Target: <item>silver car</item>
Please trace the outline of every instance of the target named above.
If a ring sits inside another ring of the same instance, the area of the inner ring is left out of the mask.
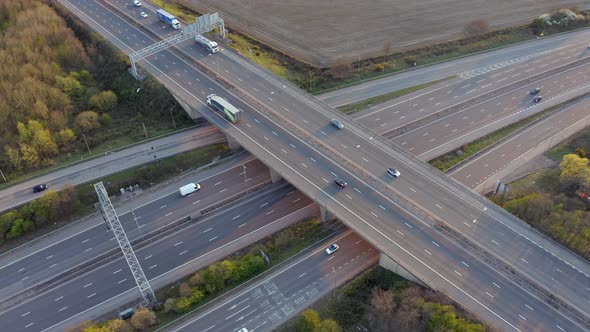
[[[344,126],[340,121],[336,119],[332,119],[330,122],[331,124],[339,129],[343,129],[344,127]]]
[[[339,249],[339,246],[337,244],[333,244],[331,245],[326,249],[326,253],[329,255],[330,255]]]

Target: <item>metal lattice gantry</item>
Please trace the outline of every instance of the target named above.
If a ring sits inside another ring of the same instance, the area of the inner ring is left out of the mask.
[[[168,38],[162,40],[142,49],[133,52],[129,55],[132,68],[132,72],[135,78],[140,79],[137,71],[136,62],[161,51],[168,48],[190,39],[194,39],[198,35],[208,32],[216,28],[219,28],[223,38],[225,38],[225,32],[224,21],[219,16],[217,12],[212,14],[206,14],[196,18],[196,23],[184,27],[180,33]]]
[[[108,194],[102,182],[98,182],[94,187],[98,197],[101,210],[105,219],[109,224],[117,240],[140,291],[147,306],[154,307],[158,304],[157,299],[142,269],[122,226],[114,208],[108,196]]]

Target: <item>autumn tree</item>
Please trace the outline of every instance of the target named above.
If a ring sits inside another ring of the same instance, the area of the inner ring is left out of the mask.
[[[329,319],[321,321],[319,329],[316,331],[323,332],[341,332],[342,330],[341,328],[336,321],[331,319]]]
[[[109,91],[103,91],[96,95],[92,96],[89,100],[89,106],[94,108],[102,112],[106,112],[111,111],[116,107],[118,100],[116,95],[113,91],[107,90]]]
[[[585,186],[587,187],[590,186],[590,167],[588,164],[588,158],[582,158],[575,154],[567,154],[563,156],[563,157],[561,162],[559,166],[561,171],[560,180],[564,185]]]
[[[181,283],[179,287],[179,295],[182,297],[187,297],[191,295],[192,294],[192,290],[190,286],[186,283]]]
[[[78,129],[83,132],[88,132],[98,128],[100,125],[99,121],[99,117],[97,113],[93,111],[83,111],[76,117],[75,124]]]
[[[138,330],[143,330],[148,328],[156,323],[156,317],[155,313],[150,310],[146,308],[141,308],[136,311],[132,317],[131,316],[130,322],[133,327]]]
[[[319,314],[315,310],[311,309],[306,309],[298,316],[296,327],[298,332],[315,332],[319,330],[321,324],[321,320]]]

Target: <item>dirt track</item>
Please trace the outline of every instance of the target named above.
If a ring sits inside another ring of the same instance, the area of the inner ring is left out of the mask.
[[[493,28],[504,27],[528,22],[534,17],[553,9],[575,5],[582,9],[590,9],[590,1],[586,0],[197,0],[182,0],[201,12],[220,12],[227,25],[250,34],[280,50],[318,66],[328,66],[341,57],[349,59],[365,58],[382,55],[386,41],[390,41],[392,46],[391,51],[409,49],[443,40],[455,38],[460,35],[466,22],[476,19],[483,19]]]

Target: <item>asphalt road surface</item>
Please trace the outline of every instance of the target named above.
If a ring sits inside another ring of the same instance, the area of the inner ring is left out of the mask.
[[[343,284],[365,270],[377,264],[379,257],[379,252],[369,244],[353,232],[348,231],[317,246],[310,252],[281,268],[259,282],[251,286],[210,309],[203,307],[202,313],[195,318],[181,325],[175,324],[165,329],[169,331],[237,331],[244,326],[249,331],[270,331],[278,327],[297,313],[308,307],[335,288]],[[329,256],[325,250],[331,243],[337,243],[341,248]]]
[[[256,159],[206,178],[185,178],[186,182],[201,183],[201,190],[186,197],[181,197],[177,190],[167,193],[149,202],[134,207],[132,211],[119,212],[119,218],[126,229],[128,238],[132,241],[164,227],[188,216],[197,217],[200,211],[226,200],[230,201],[233,197],[270,182],[269,170]],[[25,256],[15,260],[5,257],[1,257],[0,276],[0,310],[14,305],[14,301],[5,301],[17,294],[21,294],[17,299],[21,301],[23,296],[30,297],[39,293],[30,289],[65,273],[75,271],[75,268],[113,249],[117,244],[111,231],[103,223],[56,241]]]
[[[481,192],[488,192],[495,184],[494,174],[499,173],[506,174],[513,170],[515,163],[519,166],[531,159],[530,151],[541,145],[551,146],[576,133],[568,129],[581,121],[586,128],[590,123],[590,98],[585,98],[580,101],[568,106],[544,120],[522,131],[472,159],[467,163],[452,170],[448,174],[468,187]]]
[[[178,96],[192,105],[198,105],[208,93],[217,92],[245,111],[239,126],[229,124],[209,110],[203,109],[205,117],[237,139],[243,146],[313,199],[329,210],[392,258],[397,258],[401,265],[422,278],[430,285],[443,291],[493,325],[504,329],[541,324],[555,327],[555,323],[565,325],[569,330],[580,328],[541,302],[535,312],[550,310],[533,322],[521,319],[515,311],[503,312],[510,302],[517,305],[519,296],[531,298],[522,288],[510,283],[510,296],[491,298],[478,290],[482,287],[465,290],[457,286],[463,280],[449,269],[457,266],[453,257],[465,254],[464,250],[453,246],[447,238],[440,246],[448,249],[439,251],[444,257],[433,258],[420,248],[416,251],[406,249],[429,244],[428,237],[440,236],[432,227],[433,223],[421,213],[426,213],[465,236],[537,285],[546,287],[579,314],[587,315],[586,297],[578,291],[588,284],[588,268],[587,263],[537,234],[530,232],[526,226],[504,211],[415,160],[403,151],[389,145],[378,137],[372,137],[348,119],[340,119],[347,127],[339,132],[327,123],[335,113],[274,77],[226,51],[213,57],[195,56],[203,66],[219,67],[219,73],[242,89],[240,98],[224,90],[173,54],[164,52],[147,60],[143,66],[153,73]],[[82,17],[101,32],[109,28],[106,35],[122,45],[127,38],[133,43],[151,43],[150,38],[104,7],[85,2],[80,8],[88,11]],[[396,232],[404,227],[400,213],[410,215],[416,230],[418,225],[426,225],[421,241],[408,242]],[[401,169],[402,177],[393,183],[382,173],[391,164]],[[338,175],[349,181],[349,188],[339,191],[328,182]],[[480,272],[489,268],[475,258],[467,264]],[[203,52],[190,43],[186,44],[185,52]],[[562,280],[558,291],[554,287],[554,275]],[[446,259],[441,273],[434,267]],[[475,276],[488,280],[482,273]],[[558,270],[547,267],[547,261]],[[104,27],[97,22],[107,22]],[[296,116],[290,109],[297,109]]]
[[[529,23],[532,18],[555,9],[577,5],[581,8],[589,8],[587,1],[575,0],[537,0],[533,2],[522,0],[512,1],[490,0],[450,0],[443,3],[435,0],[409,1],[398,0],[394,1],[373,0],[369,1],[340,0],[336,3],[323,1],[303,0],[292,3],[261,0],[244,1],[236,0],[184,0],[180,2],[196,9],[200,13],[219,12],[229,27],[237,29],[255,37],[286,53],[321,67],[329,66],[341,58],[352,61],[369,57],[383,56],[386,41],[391,43],[389,52],[393,52],[415,48],[461,37],[465,25],[472,20],[479,19],[486,21],[493,29]]]
[[[364,82],[317,95],[316,97],[334,107],[345,105],[406,88],[458,75],[458,79],[476,75],[541,56],[548,52],[566,50],[576,45],[581,41],[590,41],[590,29],[582,30],[554,36],[547,37],[533,41],[519,44],[500,49],[468,56],[440,63],[416,68],[391,75],[386,75],[381,78]]]
[[[225,136],[211,125],[185,131],[156,140],[138,144],[132,147],[115,151],[106,155],[63,167],[63,168],[42,176],[23,182],[0,191],[0,212],[13,208],[40,197],[42,193],[33,193],[32,189],[36,184],[45,183],[52,190],[59,190],[66,185],[76,185],[88,182],[104,176],[183,152],[217,143],[226,142]]]
[[[452,83],[442,84],[371,108],[354,115],[354,119],[379,134],[391,140],[415,155],[420,159],[426,161],[448,152],[489,133],[569,99],[590,92],[590,52],[585,42],[569,49],[553,53],[471,78]],[[535,105],[530,91],[537,87],[541,89],[537,96],[542,96],[543,100]],[[571,65],[575,61],[580,64]]]
[[[295,212],[315,204],[289,186],[283,186],[225,211],[221,214],[200,220],[172,234],[156,239],[135,252],[147,277],[154,287],[160,287],[232,253],[235,247],[228,251],[226,247],[236,246],[242,247],[247,243],[258,240],[269,234],[265,227],[277,231],[269,227],[285,219],[280,228],[301,219],[288,217]],[[90,272],[56,287],[0,314],[0,326],[10,327],[10,331],[56,331],[74,323],[78,315],[85,315],[82,319],[92,319],[88,312],[98,308],[104,313],[104,304],[108,301],[110,308],[118,303],[122,305],[140,296],[130,270],[123,259],[119,258]],[[192,203],[199,200],[198,194],[185,198]],[[190,264],[189,272],[180,273],[179,270]],[[163,276],[168,277],[165,282],[159,281]],[[115,242],[110,242],[112,247],[116,246]]]

